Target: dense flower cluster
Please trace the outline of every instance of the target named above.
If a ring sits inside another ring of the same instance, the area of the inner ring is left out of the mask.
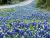
[[[32,14],[31,16],[22,16],[22,19],[15,19],[15,20],[10,20],[10,18],[7,17],[7,19],[4,19],[4,22],[5,22],[4,25],[1,24],[0,26],[0,38],[50,38],[50,24],[49,24],[50,22],[48,22],[50,18],[49,17],[49,14],[43,14],[43,13],[34,13],[34,14]],[[2,17],[0,17],[1,18],[0,20],[1,20],[2,23],[3,19]],[[1,19],[2,19],[2,20]]]

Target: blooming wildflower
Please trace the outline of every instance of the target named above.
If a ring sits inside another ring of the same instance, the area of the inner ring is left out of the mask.
[[[43,35],[42,36],[46,33],[42,28],[39,33],[39,35]]]
[[[19,33],[19,35],[23,35],[24,31],[19,29],[18,35]]]
[[[0,35],[0,38],[3,38],[3,35]]]
[[[29,23],[25,24],[25,27],[28,28],[29,28]]]
[[[38,22],[38,28],[40,28],[41,24],[41,22]]]
[[[13,31],[18,33],[19,31],[19,29],[14,28]]]
[[[25,38],[50,38],[50,25],[48,23],[48,19],[44,14],[40,13],[34,13],[30,16],[22,16],[22,19],[18,20],[17,21],[15,17],[15,21],[11,21],[13,20],[10,21],[10,19],[9,17],[5,17],[4,19],[9,21],[11,22],[9,22],[5,21],[6,22],[0,22],[5,25],[1,26],[0,24],[0,38],[7,37],[5,38],[9,37],[7,38],[11,37],[9,38],[22,38],[22,36]],[[33,20],[32,22],[30,21]],[[29,19],[29,23],[28,21]],[[38,23],[37,21],[38,19]],[[2,18],[1,17],[1,19],[2,19]],[[42,20],[44,21],[41,21]],[[28,22],[28,23],[27,24],[27,22]],[[6,35],[7,35],[8,36],[6,36]]]
[[[33,22],[32,25],[35,26],[38,24],[35,22]]]
[[[3,17],[0,17],[0,21],[2,21]]]
[[[50,38],[50,34],[48,33],[46,33],[45,38]]]
[[[20,27],[20,24],[16,22],[13,22],[10,24],[14,27]]]
[[[20,25],[20,27],[24,28],[25,24],[23,23],[18,24]]]

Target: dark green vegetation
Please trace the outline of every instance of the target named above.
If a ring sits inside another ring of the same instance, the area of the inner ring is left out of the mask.
[[[37,0],[37,7],[38,7],[50,10],[50,0]]]
[[[10,5],[11,1],[12,0],[0,0],[0,5],[9,3]]]
[[[25,0],[0,0],[0,5],[8,4],[12,4],[24,1]]]

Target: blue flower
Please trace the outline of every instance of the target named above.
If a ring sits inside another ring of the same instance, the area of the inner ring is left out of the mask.
[[[43,20],[45,21],[42,23],[47,25],[47,20]]]
[[[41,22],[38,22],[38,28],[42,27],[41,26]]]
[[[13,32],[17,32],[18,34],[19,30],[19,29],[14,28],[13,31]]]
[[[39,35],[43,35],[41,36],[45,35],[46,31],[42,29],[41,29],[39,33]]]
[[[3,35],[0,35],[0,38],[3,38]]]
[[[24,31],[20,29],[19,30],[18,34],[20,35],[20,36],[24,34]]]
[[[47,30],[47,26],[45,24],[44,26],[44,30]]]
[[[45,36],[45,38],[50,38],[50,34],[48,32]]]
[[[27,29],[26,32],[27,33],[29,33],[31,31]]]
[[[3,32],[7,32],[8,31],[8,27],[4,26],[2,26],[2,28]]]
[[[10,17],[8,15],[7,17],[3,17],[3,19],[1,20],[5,21],[10,19]]]
[[[20,25],[20,27],[24,28],[25,24],[23,23],[18,24]]]
[[[25,26],[28,30],[29,26],[29,23],[25,24]]]
[[[24,32],[24,38],[33,38],[32,33],[31,31],[27,30]]]
[[[34,38],[41,38],[41,36],[39,35],[35,35]]]
[[[2,21],[3,17],[0,17],[0,21]]]
[[[33,22],[32,25],[35,26],[38,24],[35,22]]]
[[[14,27],[20,27],[20,24],[16,22],[13,22],[10,24]]]
[[[50,25],[44,25],[44,30],[49,31],[50,31]]]
[[[24,33],[24,37],[26,35],[27,36],[28,35],[25,31]]]
[[[11,36],[15,34],[14,32],[7,32],[7,34]]]
[[[26,17],[27,16],[22,16],[22,19],[25,19]]]

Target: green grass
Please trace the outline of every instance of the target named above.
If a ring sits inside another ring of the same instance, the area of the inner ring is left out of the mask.
[[[0,9],[0,12],[15,12],[17,10],[14,8],[2,8],[4,9]]]
[[[10,23],[15,21],[17,20],[12,19],[11,20],[7,20],[4,22]]]
[[[50,18],[48,21],[49,25],[50,23]]]
[[[32,24],[30,24],[29,29],[30,30],[34,30],[34,28]]]

